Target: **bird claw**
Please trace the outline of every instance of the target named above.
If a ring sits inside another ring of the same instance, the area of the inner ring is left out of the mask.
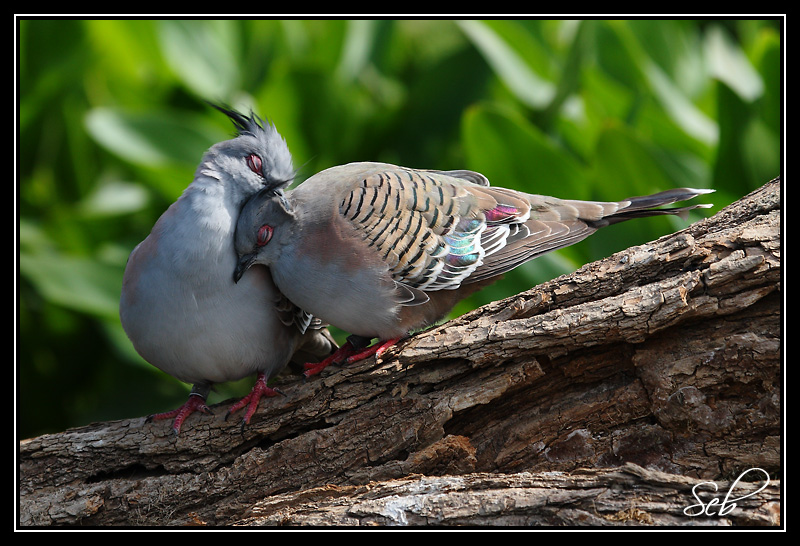
[[[285,396],[285,393],[276,388],[266,386],[266,379],[265,374],[259,373],[256,381],[250,393],[246,396],[231,406],[228,410],[225,416],[225,421],[234,412],[242,408],[247,407],[242,423],[242,431],[245,425],[249,424],[251,417],[255,412],[262,397],[271,397],[279,395]]]
[[[379,341],[365,349],[358,350],[349,339],[345,344],[344,344],[332,355],[318,363],[305,363],[303,375],[308,378],[321,372],[323,369],[332,364],[351,364],[367,358],[373,355],[379,357],[389,348],[398,342],[401,338],[394,338],[383,342]]]
[[[171,429],[174,436],[178,436],[182,425],[185,419],[191,414],[195,412],[199,412],[207,414],[214,414],[206,404],[205,398],[201,395],[193,392],[189,396],[188,400],[180,407],[174,410],[156,414],[152,414],[146,417],[145,422],[148,423],[155,421],[167,419],[174,417],[173,425]]]
[[[383,353],[398,342],[402,338],[394,338],[383,342],[379,341],[362,351],[350,356],[346,359],[345,363],[350,364],[364,359],[370,356],[375,355],[376,358],[380,357]]]
[[[338,364],[346,361],[349,356],[355,354],[356,350],[350,340],[348,340],[331,355],[320,362],[313,362],[305,363],[303,375],[307,378],[320,373],[323,369],[332,364]]]

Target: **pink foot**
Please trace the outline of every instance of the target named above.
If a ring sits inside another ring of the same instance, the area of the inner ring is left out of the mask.
[[[356,351],[351,342],[347,341],[331,355],[320,362],[308,363],[304,364],[304,370],[303,375],[306,377],[310,377],[319,373],[328,366],[335,363],[339,363],[345,361],[349,356],[354,355]]]
[[[266,386],[266,378],[264,373],[258,373],[255,384],[250,393],[239,401],[231,406],[228,411],[225,418],[226,419],[234,412],[246,406],[247,408],[243,421],[243,425],[248,424],[252,416],[257,409],[259,402],[262,397],[272,397],[282,393],[279,390]]]
[[[349,364],[362,360],[370,356],[374,355],[379,358],[386,350],[398,342],[401,338],[394,338],[383,342],[379,341],[362,351],[348,357],[345,362]]]
[[[175,417],[172,428],[172,432],[177,436],[180,432],[181,427],[185,419],[192,413],[199,411],[208,414],[212,413],[206,404],[205,397],[198,393],[192,392],[189,396],[188,400],[178,409],[166,412],[151,415],[146,418],[146,422],[161,420]]]
[[[304,376],[309,377],[319,373],[328,366],[335,363],[341,363],[350,364],[364,359],[370,356],[374,355],[378,357],[390,347],[397,343],[401,338],[394,338],[383,342],[379,341],[369,347],[360,351],[356,349],[349,340],[344,344],[332,355],[318,363],[307,363],[303,366],[305,367]]]

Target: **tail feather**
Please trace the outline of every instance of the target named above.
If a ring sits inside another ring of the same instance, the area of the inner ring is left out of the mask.
[[[562,201],[567,206],[559,211],[563,214],[560,220],[531,218],[515,227],[518,231],[508,238],[505,245],[486,255],[482,263],[464,282],[469,283],[491,278],[508,271],[523,263],[548,252],[574,244],[584,239],[602,227],[635,218],[663,215],[676,215],[687,220],[689,211],[700,208],[709,208],[711,204],[700,204],[682,207],[664,208],[657,208],[715,191],[703,189],[678,188],[646,196],[628,198],[617,203],[601,203],[570,201]],[[606,206],[612,210],[616,207],[616,211],[599,218],[595,213],[599,210],[595,205]],[[568,218],[563,215],[567,211],[579,212],[579,215]],[[543,217],[542,210],[537,210],[538,216]],[[560,206],[553,202],[554,207]],[[594,216],[590,220],[587,216]]]
[[[622,207],[616,212],[606,217],[597,224],[597,228],[635,218],[641,218],[660,215],[675,215],[687,220],[689,211],[701,208],[710,208],[712,204],[700,204],[682,207],[670,208],[657,208],[677,202],[691,199],[697,196],[714,192],[716,190],[710,189],[677,188],[645,196],[632,197],[619,202],[621,203],[630,202],[627,206]]]
[[[644,196],[631,197],[622,201],[629,201],[630,205],[625,208],[630,209],[638,209],[649,208],[666,205],[676,202],[689,200],[699,195],[712,193],[716,190],[710,189],[676,188]]]

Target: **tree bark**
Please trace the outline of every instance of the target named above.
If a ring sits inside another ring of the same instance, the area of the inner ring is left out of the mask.
[[[328,525],[780,525],[782,439],[780,182],[776,179],[710,218],[648,244],[633,247],[513,297],[486,306],[399,343],[380,358],[329,369],[311,380],[292,379],[280,387],[286,395],[263,402],[248,427],[223,419],[228,402],[216,405],[215,416],[192,415],[176,439],[165,422],[144,424],[144,417],[94,424],[19,442],[19,526]],[[732,508],[719,505],[732,487],[729,499],[749,494]]]

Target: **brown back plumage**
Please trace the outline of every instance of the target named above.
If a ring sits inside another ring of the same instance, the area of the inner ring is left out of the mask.
[[[708,191],[682,188],[616,202],[601,202],[565,200],[490,186],[486,177],[470,171],[429,171],[382,165],[383,169],[376,170],[355,183],[339,205],[339,213],[357,229],[367,245],[380,254],[398,283],[426,292],[451,289],[492,278],[540,255],[581,241],[603,226],[633,218],[667,214],[685,215],[690,210],[704,205],[667,209],[654,208],[694,197]]]

